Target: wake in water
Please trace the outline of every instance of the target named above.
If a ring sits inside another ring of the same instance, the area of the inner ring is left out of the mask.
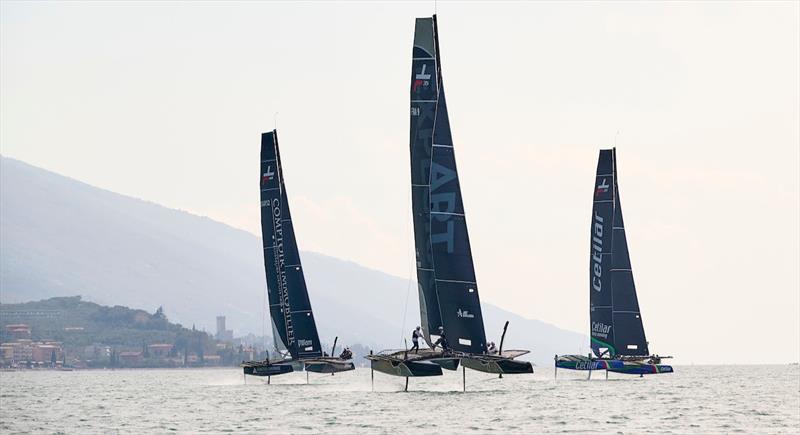
[[[307,385],[305,373],[293,373],[273,378],[271,384],[249,377],[245,385],[240,369],[138,370],[56,372],[11,372],[0,375],[0,428],[1,432],[76,433],[119,431],[128,432],[307,432],[356,433],[395,432],[451,433],[499,431],[504,433],[579,432],[632,432],[714,433],[743,431],[749,433],[797,433],[800,428],[800,368],[796,366],[681,366],[674,375],[641,378],[618,374],[588,381],[578,372],[566,373],[554,382],[552,368],[539,367],[534,375],[503,377],[467,370],[467,393],[461,393],[462,373],[448,372],[442,377],[411,379],[408,393],[403,393],[403,378],[376,374],[373,393],[369,368],[329,376],[311,373]],[[421,409],[436,409],[435,418],[419,414]]]

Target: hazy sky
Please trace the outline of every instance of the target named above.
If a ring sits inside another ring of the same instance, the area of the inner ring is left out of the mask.
[[[786,362],[800,358],[800,2],[614,3],[438,2],[443,73],[481,298],[523,315],[588,334],[588,255],[592,189],[598,149],[617,144],[621,196],[638,294],[651,351],[680,356],[680,362]],[[301,249],[321,252],[404,277],[413,276],[408,147],[410,67],[414,17],[433,14],[433,2],[403,3],[33,3],[0,2],[0,151],[4,154],[108,189],[210,217],[257,233],[259,224],[258,167],[260,132],[272,129],[276,112],[289,195]]]

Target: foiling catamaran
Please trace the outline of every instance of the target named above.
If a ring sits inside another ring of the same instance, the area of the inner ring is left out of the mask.
[[[411,125],[410,130],[412,205],[422,332],[427,342],[431,343],[440,338],[439,332],[442,327],[450,349],[421,349],[417,352],[388,350],[368,356],[373,369],[387,374],[406,377],[406,388],[408,377],[442,375],[441,368],[456,370],[459,363],[464,367],[495,374],[533,373],[532,363],[513,359],[529,352],[525,350],[503,350],[504,330],[499,352],[490,353],[488,349],[456,165],[442,78],[436,14],[429,18],[416,18],[410,96]]]
[[[334,373],[351,370],[355,368],[350,358],[335,357],[336,339],[330,356],[323,354],[302,268],[290,213],[279,150],[276,130],[262,134],[261,146],[260,185],[262,241],[272,330],[277,358],[242,363],[244,374],[269,377],[304,369],[308,372],[325,373]]]
[[[632,271],[623,220],[619,194],[615,148],[600,151],[596,176],[590,234],[589,273],[591,348],[594,355],[567,355],[555,357],[556,377],[558,368],[577,370],[588,370],[590,378],[592,370],[604,370],[621,373],[642,375],[674,372],[671,366],[661,364],[661,360],[669,357],[650,354],[642,322]]]

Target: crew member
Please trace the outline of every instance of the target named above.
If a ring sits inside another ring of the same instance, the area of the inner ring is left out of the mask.
[[[414,353],[418,353],[419,347],[419,340],[422,336],[421,328],[422,327],[418,326],[412,332],[412,341],[413,345],[411,349],[409,349],[414,351]]]
[[[443,351],[445,351],[449,350],[449,346],[446,338],[443,326],[439,326],[439,337],[433,345],[434,350],[438,345],[441,345]]]

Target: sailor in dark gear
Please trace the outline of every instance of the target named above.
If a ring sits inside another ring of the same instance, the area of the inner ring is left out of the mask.
[[[349,347],[345,347],[343,351],[341,353],[339,357],[339,358],[343,360],[347,360],[352,358],[352,353]]]
[[[434,350],[437,346],[441,345],[443,351],[445,351],[449,350],[449,346],[445,335],[443,326],[439,326],[439,337],[433,345]]]
[[[418,353],[419,347],[419,340],[422,336],[422,334],[420,326],[417,326],[412,332],[412,341],[413,345],[410,350],[414,350],[414,353]]]

